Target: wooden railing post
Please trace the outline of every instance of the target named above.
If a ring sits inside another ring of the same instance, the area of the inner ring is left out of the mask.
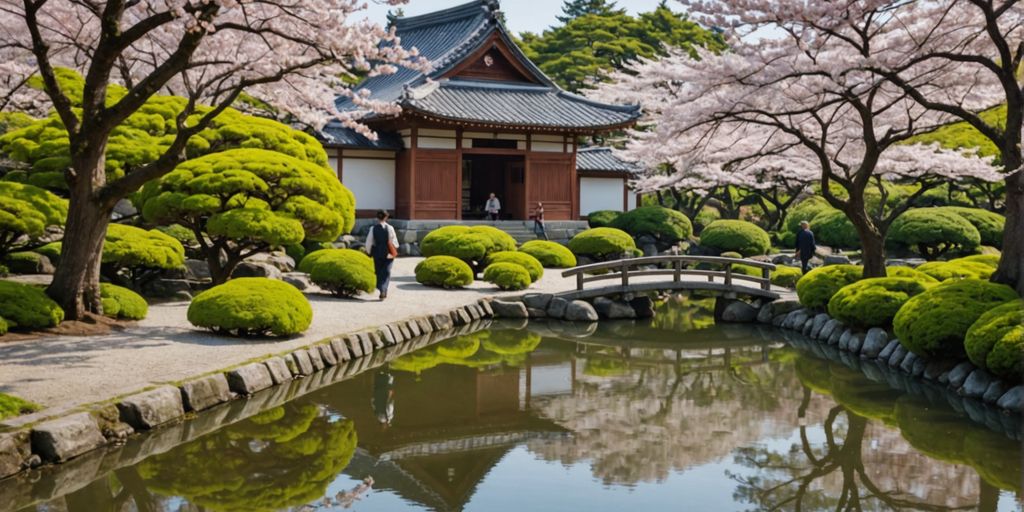
[[[584,274],[581,272],[576,275],[576,277],[577,291],[581,291],[583,290],[584,282]]]
[[[762,268],[762,276],[763,282],[762,280],[761,286],[762,290],[769,291],[771,287],[770,276],[770,272],[771,272],[769,268]]]
[[[683,261],[680,259],[676,259],[673,263],[674,274],[673,275],[673,282],[678,283],[681,281],[681,276]]]
[[[724,283],[727,287],[732,285],[732,262],[727,263],[725,270],[725,276]]]
[[[629,260],[623,260],[621,266],[620,273],[621,271],[621,278],[622,286],[625,287],[629,284],[628,276]]]

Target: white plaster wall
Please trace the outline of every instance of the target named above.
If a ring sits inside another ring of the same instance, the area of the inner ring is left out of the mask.
[[[629,190],[627,200],[627,211],[634,209],[637,207],[636,201],[637,197],[635,190]]]
[[[585,216],[594,211],[601,210],[614,210],[621,211],[623,207],[623,188],[624,184],[622,178],[605,178],[583,177],[580,181],[580,214]]]
[[[395,164],[393,160],[377,160],[354,158],[344,158],[342,164],[342,183],[353,192],[356,198],[356,208],[361,210],[370,209],[395,209]]]

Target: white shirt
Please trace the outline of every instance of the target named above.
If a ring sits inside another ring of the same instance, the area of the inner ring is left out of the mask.
[[[485,208],[487,212],[497,212],[501,209],[501,204],[499,200],[495,197],[496,198],[489,198],[486,204]]]
[[[394,228],[389,224],[385,222],[380,223],[387,229],[389,240],[393,246],[397,249],[399,245],[397,237]],[[371,227],[365,241],[365,252],[370,253],[374,243],[373,228]]]

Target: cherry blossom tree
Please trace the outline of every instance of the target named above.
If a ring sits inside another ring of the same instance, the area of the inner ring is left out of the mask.
[[[64,257],[47,292],[63,306],[69,319],[80,319],[90,312],[101,312],[98,288],[100,254],[112,207],[147,182],[167,174],[184,160],[188,141],[236,101],[243,92],[281,114],[319,129],[330,117],[373,138],[373,134],[359,120],[368,113],[395,113],[397,107],[353,93],[346,80],[357,74],[393,73],[398,65],[423,68],[426,64],[414,52],[403,49],[392,31],[356,17],[365,4],[360,0],[166,0],[154,2],[130,0],[0,0],[0,57],[7,75],[0,82],[0,97],[7,108],[15,108],[19,101],[39,99],[25,88],[34,74],[40,78],[42,94],[67,128],[72,162],[66,173],[71,199],[64,241]],[[175,136],[161,156],[126,173],[123,178],[108,180],[104,170],[105,152],[111,131],[158,93],[184,96],[188,102],[176,116]],[[66,90],[59,79],[61,67],[76,70],[85,78],[82,90]],[[341,114],[334,106],[338,95],[353,97],[360,110]],[[126,87],[127,94],[112,96],[107,89],[112,83]],[[405,0],[385,0],[392,5]]]

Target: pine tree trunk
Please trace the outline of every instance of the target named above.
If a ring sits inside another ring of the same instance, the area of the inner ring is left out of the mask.
[[[1020,171],[1006,178],[1006,219],[1003,236],[1003,246],[998,268],[991,279],[996,282],[1006,284],[1015,288],[1018,294],[1024,297],[1024,171]],[[1020,166],[1020,161],[1008,163],[1007,168],[1016,168]]]
[[[102,314],[102,309],[99,294],[99,281],[101,260],[104,241],[110,218],[110,210],[103,207],[92,198],[92,187],[79,184],[72,191],[62,247],[61,258],[47,292],[64,309],[66,320],[81,320],[89,313]]]

